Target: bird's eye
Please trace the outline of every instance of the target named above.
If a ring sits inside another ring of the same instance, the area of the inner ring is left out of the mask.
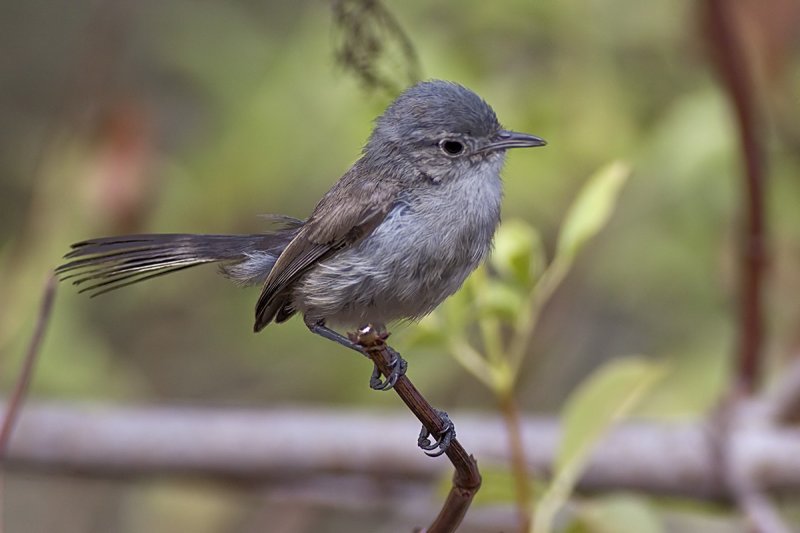
[[[455,156],[459,155],[463,152],[465,148],[464,144],[456,140],[448,139],[444,139],[439,142],[439,146],[444,153],[449,156]]]

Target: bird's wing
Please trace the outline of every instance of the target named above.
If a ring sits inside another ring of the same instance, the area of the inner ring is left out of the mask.
[[[259,331],[275,318],[276,313],[286,304],[288,290],[297,279],[316,263],[358,242],[372,232],[383,220],[394,205],[398,187],[391,182],[379,180],[354,179],[359,175],[352,169],[322,199],[307,222],[280,255],[264,284],[256,306],[254,331]]]

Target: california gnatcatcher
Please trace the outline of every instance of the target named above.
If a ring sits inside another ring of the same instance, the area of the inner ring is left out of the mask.
[[[457,290],[488,253],[499,221],[502,192],[500,173],[508,148],[544,146],[545,141],[536,136],[504,130],[491,107],[472,91],[452,82],[426,81],[409,88],[394,101],[379,118],[359,160],[325,194],[306,221],[280,216],[281,228],[270,233],[243,235],[152,234],[100,238],[76,243],[57,272],[94,295],[204,263],[220,263],[223,274],[242,285],[258,284],[263,288],[256,305],[254,330],[258,332],[272,322],[281,323],[299,311],[310,331],[361,352],[360,347],[327,326],[333,323],[348,327],[379,326],[398,319],[417,319],[426,315]],[[370,381],[373,388],[389,389],[406,366],[398,357],[392,374],[381,384],[379,377]]]

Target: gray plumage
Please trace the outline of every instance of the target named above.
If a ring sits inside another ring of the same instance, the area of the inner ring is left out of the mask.
[[[143,235],[97,239],[76,244],[58,273],[97,294],[163,274],[209,262],[221,262],[224,274],[242,284],[262,284],[262,291],[256,306],[255,332],[273,321],[281,322],[300,312],[309,326],[333,323],[350,327],[423,317],[457,289],[488,253],[499,220],[502,191],[500,176],[507,148],[544,145],[538,137],[503,130],[490,106],[474,93],[457,84],[431,80],[413,86],[396,99],[378,120],[360,158],[320,200],[307,221],[285,219],[283,228],[260,235]]]

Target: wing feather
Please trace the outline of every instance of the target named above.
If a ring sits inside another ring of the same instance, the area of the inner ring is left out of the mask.
[[[277,313],[291,301],[291,286],[310,268],[317,263],[358,242],[372,232],[383,220],[394,204],[398,187],[378,180],[357,179],[357,164],[324,196],[306,223],[279,257],[265,282],[256,306],[254,331],[259,331],[274,319]]]

